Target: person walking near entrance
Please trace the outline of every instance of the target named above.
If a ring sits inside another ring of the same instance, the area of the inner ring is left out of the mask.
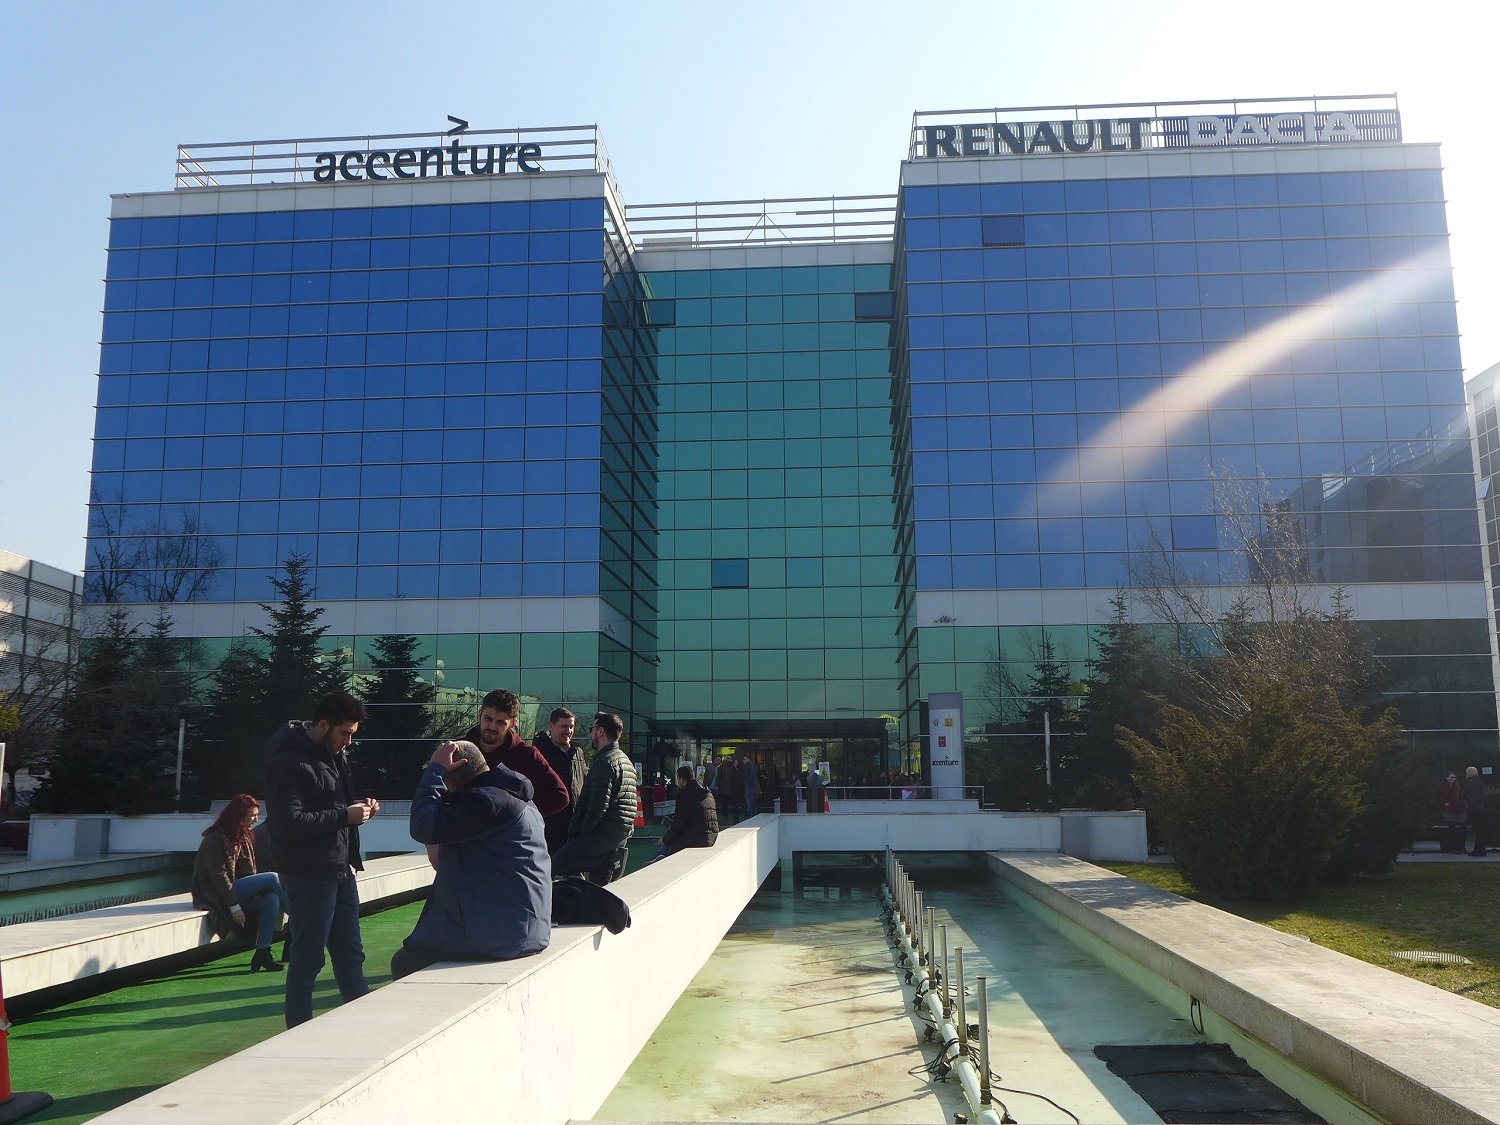
[[[754,761],[746,754],[742,759],[741,774],[742,792],[746,818],[748,819],[758,815],[758,793],[759,789],[758,776]]]
[[[1477,857],[1484,857],[1487,853],[1487,814],[1485,808],[1485,786],[1477,767],[1471,766],[1466,769],[1464,792],[1465,802],[1469,824],[1474,832],[1474,847],[1468,854]]]
[[[740,774],[739,765],[735,758],[731,756],[718,767],[716,778],[716,799],[717,807],[727,819],[725,823],[733,823],[739,819],[743,811],[743,803],[739,790]]]

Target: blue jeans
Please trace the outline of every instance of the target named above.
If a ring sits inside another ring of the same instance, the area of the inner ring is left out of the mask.
[[[758,814],[758,794],[755,792],[747,792],[745,795],[745,815],[747,819],[752,818]]]
[[[313,986],[325,962],[325,949],[332,962],[334,975],[343,1001],[351,1001],[370,992],[362,968],[364,957],[359,922],[359,899],[356,878],[352,871],[337,879],[325,879],[282,873],[290,922],[290,951],[286,965],[285,1022],[288,1029],[311,1019]]]
[[[256,947],[269,950],[280,916],[286,909],[285,893],[277,872],[265,872],[235,880],[233,884],[233,891],[242,909],[248,917],[252,915],[256,917]]]

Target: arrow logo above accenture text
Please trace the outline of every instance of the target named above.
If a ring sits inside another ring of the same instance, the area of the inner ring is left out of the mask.
[[[451,115],[447,115],[448,120],[455,123],[455,127],[447,131],[447,135],[451,136],[461,133],[469,127],[469,122],[461,118]]]

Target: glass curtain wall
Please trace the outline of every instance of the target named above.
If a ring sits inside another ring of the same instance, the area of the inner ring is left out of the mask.
[[[649,271],[650,307],[661,373],[661,626],[658,717],[663,724],[686,720],[874,719],[899,714],[890,455],[889,265],[882,263]]]
[[[908,700],[957,689],[994,718],[1026,710],[1030,686],[1050,678],[1066,704],[1087,674],[1092,622],[1047,620],[1045,592],[1129,586],[1132,553],[1157,543],[1166,562],[1208,585],[1232,585],[1250,578],[1235,539],[1234,494],[1300,525],[1307,581],[1330,584],[1477,582],[1480,560],[1441,179],[1436,169],[906,186],[898,223],[898,432],[911,451],[898,460],[908,591],[1035,592],[1030,618],[978,629],[961,622],[908,622]],[[1397,671],[1391,697],[1423,742],[1442,747],[1494,744],[1495,712],[1483,626],[1469,621],[1373,623],[1376,646]]]
[[[92,485],[87,597],[142,604],[178,596],[205,601],[265,602],[275,597],[270,580],[288,557],[303,555],[317,599],[390,605],[397,599],[560,598],[604,594],[603,555],[632,552],[620,535],[648,533],[649,490],[638,483],[646,402],[605,391],[645,383],[618,340],[631,322],[629,283],[614,286],[605,312],[605,201],[598,197],[114,219],[111,230]],[[489,688],[507,685],[547,709],[559,702],[631,712],[640,675],[627,668],[600,685],[605,658],[597,632],[564,632],[561,620],[555,632],[417,635],[413,661],[443,707],[468,708]],[[328,659],[344,660],[357,678],[372,672],[373,635],[325,637]],[[172,588],[173,569],[183,563],[152,548],[162,538],[189,544],[193,558],[213,566],[195,589]],[[628,503],[606,507],[601,465],[608,460],[613,483],[629,467]],[[214,668],[230,639],[200,638],[193,648],[197,669]],[[616,607],[626,622],[644,611],[628,601]],[[650,588],[634,578],[610,577],[616,587]]]

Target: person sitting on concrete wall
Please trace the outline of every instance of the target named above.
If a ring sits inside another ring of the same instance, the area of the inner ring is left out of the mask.
[[[589,736],[596,751],[569,828],[569,841],[553,856],[553,871],[559,875],[587,874],[596,885],[605,885],[615,876],[616,854],[632,835],[638,806],[637,779],[634,765],[618,745],[625,726],[617,714],[601,712],[594,717]]]
[[[272,954],[272,940],[285,908],[285,894],[276,870],[258,870],[252,827],[259,817],[259,802],[250,794],[239,794],[232,798],[205,832],[194,861],[191,890],[193,904],[207,911],[212,929],[220,938],[247,927],[247,918],[255,918],[255,952],[249,965],[252,973],[264,970],[280,973],[285,968]]]
[[[549,944],[552,908],[551,867],[546,846],[542,816],[533,802],[531,781],[503,766],[490,767],[474,742],[448,742],[438,745],[418,785],[410,810],[410,833],[417,842],[442,847],[436,875],[415,929],[391,960],[392,978],[399,978],[441,960],[506,960],[537,953]]]
[[[708,848],[714,845],[719,829],[716,801],[711,791],[696,779],[692,765],[682,765],[677,770],[678,791],[672,823],[662,837],[661,847],[652,860],[690,848]]]

